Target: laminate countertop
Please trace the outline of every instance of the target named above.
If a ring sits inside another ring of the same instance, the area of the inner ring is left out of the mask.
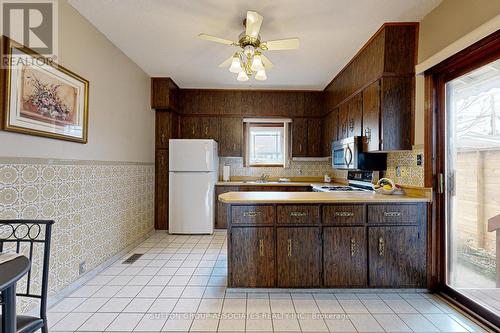
[[[291,187],[295,186],[300,187],[309,187],[318,185],[321,186],[346,185],[344,184],[333,183],[310,182],[301,182],[293,181],[287,182],[269,181],[265,182],[253,181],[230,181],[226,182],[222,181],[219,181],[214,185],[219,186],[260,186],[258,187],[265,186],[270,186],[268,187],[277,186],[284,186]]]
[[[404,195],[388,195],[378,194],[374,192],[230,192],[219,195],[219,201],[229,204],[265,204],[282,203],[284,204],[299,203],[313,204],[318,203],[377,203],[392,202],[396,203],[413,202],[430,202],[430,199],[425,197],[415,197]]]

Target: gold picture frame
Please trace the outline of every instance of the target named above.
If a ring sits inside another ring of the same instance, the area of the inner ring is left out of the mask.
[[[8,131],[51,138],[87,144],[88,136],[88,115],[89,81],[62,66],[26,47],[2,35],[1,56],[2,66],[0,78],[2,118],[2,129]]]

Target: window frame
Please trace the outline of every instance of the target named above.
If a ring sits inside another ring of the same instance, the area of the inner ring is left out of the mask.
[[[290,140],[291,137],[289,132],[290,128],[289,123],[291,122],[287,119],[257,119],[253,120],[249,119],[244,121],[244,167],[253,167],[257,168],[262,167],[277,167],[286,168],[289,164]],[[253,127],[283,127],[283,163],[265,164],[251,164],[250,161],[250,142],[249,144],[250,136],[250,129]]]

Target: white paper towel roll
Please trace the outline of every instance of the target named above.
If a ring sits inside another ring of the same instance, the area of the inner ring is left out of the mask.
[[[230,166],[227,165],[223,167],[223,181],[229,181],[230,179]]]

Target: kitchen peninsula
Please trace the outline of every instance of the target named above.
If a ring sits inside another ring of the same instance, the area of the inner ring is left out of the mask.
[[[334,193],[314,192],[230,192],[219,195],[219,201],[225,204],[228,216],[228,287],[250,287],[315,288],[319,287],[342,288],[385,287],[396,288],[424,288],[426,284],[427,250],[427,198],[401,195],[383,195],[372,192],[338,192]]]

